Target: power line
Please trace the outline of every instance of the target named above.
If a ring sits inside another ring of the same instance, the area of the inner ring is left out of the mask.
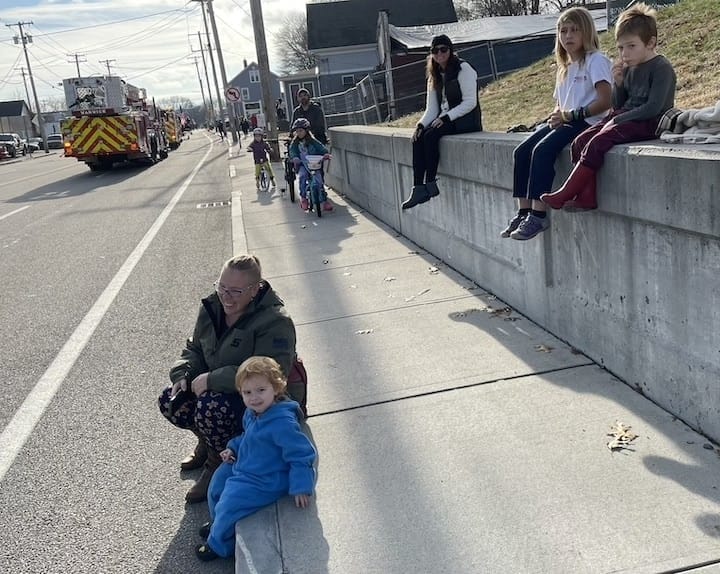
[[[192,54],[185,53],[180,57],[165,64],[152,69],[142,73],[131,76],[128,76],[128,80],[135,80],[135,79],[146,75],[153,72],[163,69],[180,61],[186,58]]]

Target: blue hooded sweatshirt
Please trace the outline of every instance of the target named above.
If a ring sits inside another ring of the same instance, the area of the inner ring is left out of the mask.
[[[259,416],[248,408],[243,418],[244,433],[230,441],[227,446],[235,452],[235,462],[222,464],[213,475],[208,492],[208,502],[212,524],[207,544],[218,554],[225,557],[231,556],[234,550],[235,528],[236,522],[287,495],[312,494],[314,490],[315,476],[314,464],[317,454],[315,448],[301,429],[299,422],[304,417],[297,402],[290,400],[280,400]]]

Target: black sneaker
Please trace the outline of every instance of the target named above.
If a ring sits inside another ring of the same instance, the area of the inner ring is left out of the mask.
[[[501,233],[501,238],[509,238],[513,232],[517,229],[528,214],[520,214],[518,213],[509,221],[508,225]]]

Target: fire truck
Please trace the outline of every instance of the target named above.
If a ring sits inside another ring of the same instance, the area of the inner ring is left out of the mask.
[[[173,109],[167,109],[165,110],[161,110],[162,118],[164,122],[166,139],[171,150],[177,149],[182,141],[182,132],[180,119]]]
[[[136,87],[115,76],[71,78],[63,80],[67,108],[72,115],[62,122],[61,129],[64,140],[65,155],[84,162],[94,171],[111,169],[116,162],[129,162],[150,165],[167,156],[168,147],[161,118],[153,116],[149,113],[144,89]]]

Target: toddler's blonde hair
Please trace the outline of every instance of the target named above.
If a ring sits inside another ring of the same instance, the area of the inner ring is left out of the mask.
[[[272,386],[276,396],[283,394],[287,384],[280,365],[273,358],[262,356],[254,356],[246,360],[240,365],[235,378],[235,385],[237,390],[241,393],[243,384],[251,375],[257,375],[265,377]]]

